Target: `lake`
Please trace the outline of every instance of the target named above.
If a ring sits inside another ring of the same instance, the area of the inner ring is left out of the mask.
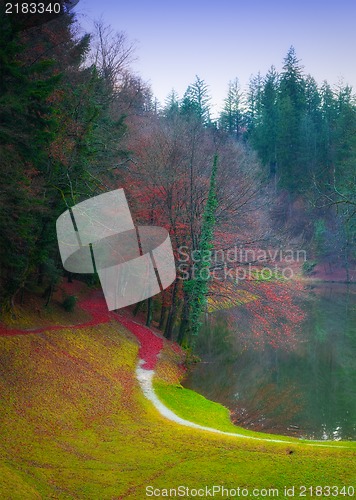
[[[213,327],[206,325],[197,345],[198,353],[202,360],[187,376],[184,385],[202,394],[209,399],[222,403],[230,409],[232,421],[237,425],[254,430],[319,440],[356,440],[356,286],[332,283],[325,283],[306,286],[298,305],[303,314],[301,322],[282,337],[285,329],[279,333],[280,342],[263,342],[255,340],[258,333],[252,321],[257,322],[245,314],[242,307],[223,313],[217,313]],[[236,311],[236,328],[231,328],[231,317],[235,318]],[[273,306],[265,315],[273,314]],[[227,315],[231,316],[227,325]]]

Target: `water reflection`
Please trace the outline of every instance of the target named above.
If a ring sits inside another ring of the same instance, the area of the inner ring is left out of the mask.
[[[268,342],[267,332],[262,343],[256,325],[250,326],[256,320],[245,313],[242,308],[220,315],[214,327],[206,328],[199,342],[199,353],[203,360],[187,378],[185,385],[230,408],[233,422],[246,428],[315,439],[356,439],[356,287],[337,284],[310,286],[297,306],[303,310],[303,321],[283,330],[277,346],[275,340]],[[236,328],[231,327],[231,316],[236,323]],[[285,317],[280,317],[280,324],[286,324]],[[288,338],[283,339],[283,331],[288,332]]]

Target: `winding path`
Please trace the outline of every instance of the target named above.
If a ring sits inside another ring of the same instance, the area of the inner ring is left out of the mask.
[[[65,328],[80,329],[106,323],[113,319],[117,321],[133,334],[138,340],[140,345],[139,352],[139,361],[136,370],[136,376],[142,391],[145,396],[155,407],[161,415],[177,424],[200,430],[235,437],[252,440],[295,445],[299,441],[292,441],[246,435],[237,433],[228,432],[200,425],[181,418],[166,406],[162,402],[156,394],[153,385],[153,379],[155,372],[155,367],[160,353],[164,344],[164,339],[147,327],[142,325],[115,311],[109,312],[107,308],[105,300],[102,293],[96,291],[90,297],[80,301],[78,304],[82,309],[91,315],[91,320],[77,325],[67,326],[61,325],[41,327],[34,329],[23,329],[9,328],[4,325],[0,325],[0,336],[5,336],[34,334],[48,331],[59,330]],[[331,445],[313,441],[304,444],[313,446],[330,447]],[[332,445],[333,448],[349,448],[348,446],[338,445]]]

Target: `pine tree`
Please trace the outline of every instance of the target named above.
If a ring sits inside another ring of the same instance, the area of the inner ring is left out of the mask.
[[[295,53],[295,49],[291,46],[284,60],[283,70],[280,77],[278,101],[278,109],[279,117],[277,137],[277,154],[279,169],[279,183],[280,187],[285,188],[292,194],[297,193],[303,190],[305,179],[305,166],[302,161],[302,119],[304,115],[306,106],[305,97],[305,83],[301,67]]]
[[[224,101],[224,105],[223,110],[220,116],[220,128],[225,131],[232,136],[238,138],[240,134],[240,130],[242,123],[241,99],[241,95],[239,82],[237,78],[234,80],[229,82],[228,92],[227,96]]]
[[[176,92],[173,88],[171,92],[170,92],[165,100],[165,104],[163,109],[163,113],[166,118],[172,118],[178,115],[179,113],[179,97],[177,92]]]
[[[260,105],[260,118],[254,129],[251,139],[253,145],[258,152],[263,164],[267,166],[270,175],[273,176],[277,174],[277,153],[276,149],[278,120],[279,120],[277,103],[278,93],[278,83],[279,77],[273,65],[263,80],[263,87],[261,92]]]
[[[209,124],[210,120],[210,98],[207,85],[205,81],[196,76],[195,82],[193,84],[189,85],[183,97],[180,108],[182,115],[191,118],[196,118],[201,123],[205,125]]]
[[[112,99],[107,94],[106,88],[95,67],[83,68],[82,63],[88,48],[89,36],[75,39],[72,28],[75,16],[67,12],[57,18],[51,20],[50,25],[40,24],[29,28],[15,17],[5,16],[1,19],[0,46],[0,66],[1,70],[0,87],[0,150],[2,166],[0,205],[0,256],[1,260],[0,291],[0,304],[8,306],[13,304],[16,293],[33,281],[47,285],[57,274],[55,267],[59,263],[58,248],[55,231],[55,219],[66,208],[102,189],[103,184],[110,176],[110,172],[120,156],[119,139],[124,131],[123,116],[115,116],[112,107]]]
[[[252,76],[250,79],[247,93],[245,106],[246,108],[245,117],[247,128],[247,137],[253,140],[253,136],[255,129],[259,126],[261,122],[262,106],[262,102],[263,80],[262,76],[259,72],[256,76]]]

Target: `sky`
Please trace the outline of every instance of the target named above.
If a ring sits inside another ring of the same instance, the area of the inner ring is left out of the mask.
[[[80,24],[87,31],[91,29],[92,22],[101,18],[116,31],[126,32],[129,41],[135,42],[137,59],[132,65],[133,70],[151,85],[155,97],[162,103],[173,88],[182,97],[188,85],[194,82],[196,74],[208,84],[213,106],[213,114],[218,112],[226,96],[229,81],[238,78],[242,89],[246,89],[250,77],[260,71],[263,76],[273,64],[280,71],[284,58],[290,46],[294,46],[306,74],[310,73],[320,84],[325,80],[335,86],[342,79],[356,90],[356,0],[350,0],[308,0],[293,1],[283,0],[220,0],[212,2],[208,0],[157,1],[153,0],[80,0],[75,9]]]

